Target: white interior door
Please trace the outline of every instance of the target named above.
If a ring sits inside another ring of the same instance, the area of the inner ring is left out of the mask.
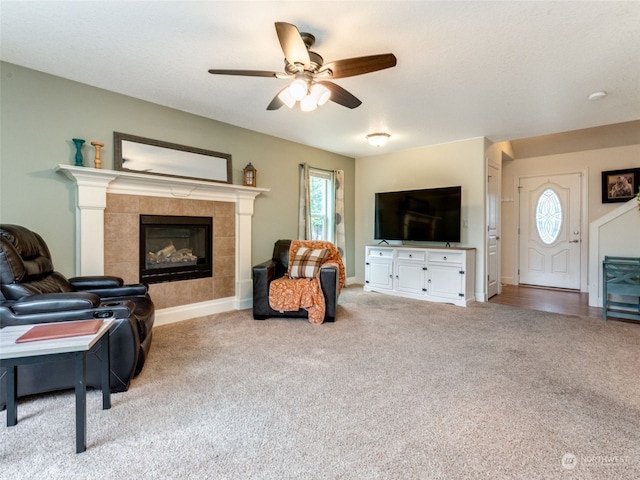
[[[499,293],[499,274],[500,270],[499,265],[500,256],[499,243],[499,209],[500,189],[500,170],[494,166],[488,165],[487,202],[487,299]]]
[[[519,183],[520,199],[519,283],[580,290],[581,270],[581,175],[576,173],[539,177],[521,178]]]

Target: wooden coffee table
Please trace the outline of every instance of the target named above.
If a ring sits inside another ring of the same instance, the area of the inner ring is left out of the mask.
[[[86,335],[48,340],[41,340],[24,343],[16,343],[16,339],[33,327],[33,324],[16,326],[10,326],[0,329],[0,367],[7,367],[6,381],[7,401],[7,427],[15,426],[17,422],[17,399],[18,365],[37,363],[73,358],[75,362],[76,431],[76,452],[80,453],[86,451],[86,362],[87,354],[91,348],[99,342],[101,347],[101,378],[103,402],[103,409],[111,408],[110,387],[109,340],[108,332],[115,319],[105,319],[98,332],[92,335]]]

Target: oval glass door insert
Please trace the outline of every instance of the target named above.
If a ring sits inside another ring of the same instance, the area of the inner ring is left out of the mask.
[[[562,223],[562,208],[559,197],[551,188],[548,188],[541,193],[536,206],[536,226],[539,237],[547,245],[552,244],[558,237]]]

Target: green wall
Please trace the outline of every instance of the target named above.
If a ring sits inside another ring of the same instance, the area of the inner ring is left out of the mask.
[[[355,224],[355,159],[346,157],[108,91],[6,63],[0,63],[0,222],[22,224],[42,234],[49,246],[57,269],[69,277],[75,274],[75,188],[65,176],[54,171],[58,164],[75,164],[72,138],[86,139],[84,150],[85,165],[93,166],[94,149],[88,142],[99,141],[105,144],[101,155],[104,169],[113,169],[113,135],[114,131],[231,154],[233,163],[233,184],[241,184],[241,170],[250,161],[258,171],[258,187],[271,189],[257,197],[253,219],[252,264],[270,258],[273,244],[278,238],[297,238],[298,164],[302,162],[324,169],[342,169],[345,173],[345,219],[347,243],[347,276],[354,276]]]

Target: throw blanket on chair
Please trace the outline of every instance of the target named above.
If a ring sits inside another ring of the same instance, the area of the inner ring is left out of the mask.
[[[302,308],[308,311],[308,320],[314,324],[323,324],[325,313],[325,302],[320,282],[320,266],[326,266],[333,265],[338,267],[338,295],[344,285],[346,276],[343,262],[338,250],[331,242],[321,241],[292,240],[289,252],[289,269],[286,275],[270,283],[269,300],[271,308],[278,311],[296,311]],[[305,255],[297,255],[299,250]]]

